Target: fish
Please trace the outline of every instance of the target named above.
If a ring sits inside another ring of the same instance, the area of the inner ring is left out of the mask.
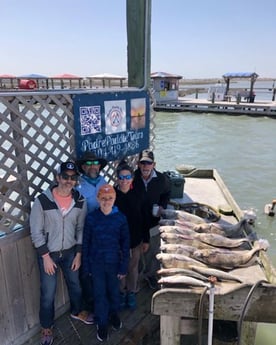
[[[206,282],[204,282],[198,279],[191,277],[179,275],[175,275],[173,276],[161,277],[158,281],[159,284],[181,284],[190,286],[205,287],[210,287],[210,284]]]
[[[207,277],[214,276],[219,280],[234,281],[241,283],[242,283],[242,280],[234,275],[230,273],[226,272],[223,271],[218,269],[206,267],[196,266],[191,265],[190,268],[191,269],[199,274],[207,276]]]
[[[250,243],[249,239],[245,238],[235,239],[231,239],[217,234],[207,233],[195,233],[194,238],[206,243],[215,247],[235,248],[236,248],[244,244],[245,243]]]
[[[166,276],[181,275],[193,277],[197,279],[199,279],[203,281],[209,281],[207,277],[197,272],[190,269],[174,268],[163,268],[159,270],[158,269],[157,274],[161,276]]]
[[[162,233],[161,232],[160,237],[166,244],[180,244],[192,246],[199,249],[208,248],[214,248],[214,247],[206,243],[196,239],[193,236],[185,235],[170,233]]]
[[[193,229],[195,232],[202,233],[211,233],[218,234],[224,236],[225,236],[225,232],[224,232],[222,227],[220,226],[222,225],[211,223],[203,223],[201,224],[196,224]]]
[[[162,252],[169,253],[182,254],[184,255],[191,256],[191,254],[197,249],[193,246],[192,246],[181,244],[162,244],[160,245],[160,249]]]
[[[204,222],[203,218],[197,216],[185,211],[168,209],[164,209],[161,214],[162,218],[180,220],[185,221],[189,221],[195,224],[199,224],[203,222]]]
[[[211,249],[204,249],[196,250],[192,255],[193,258],[206,264],[211,266],[224,268],[227,269],[231,269],[239,267],[245,267],[248,263],[252,264],[251,258],[254,264],[254,255],[261,250],[267,250],[269,245],[267,241],[263,241],[259,240],[254,242],[254,247],[250,250],[231,250],[223,249],[225,250]]]
[[[165,226],[167,225],[183,227],[187,228],[187,227],[192,229],[193,230],[196,225],[192,222],[191,221],[187,221],[179,219],[160,219],[159,224],[161,226]]]
[[[193,236],[195,233],[195,231],[194,231],[189,228],[180,227],[176,226],[159,226],[159,232],[161,233],[163,232],[168,233],[172,233],[185,235],[189,235]]]
[[[161,253],[157,253],[156,257],[162,264],[164,268],[184,268],[188,269],[190,264],[191,265],[199,265],[204,267],[207,266],[203,263],[185,255],[177,254]]]

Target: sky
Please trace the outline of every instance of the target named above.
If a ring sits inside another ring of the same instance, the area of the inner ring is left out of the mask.
[[[46,1],[36,0],[0,0],[0,74],[12,74],[17,76],[34,73],[50,76],[66,73],[76,74],[83,77],[103,73],[109,73],[127,76],[126,0],[50,0]],[[226,72],[256,72],[261,77],[276,78],[276,27],[275,22],[276,0],[251,1],[243,0],[222,1],[218,0],[152,0],[151,31],[151,72],[161,71],[178,74],[188,79],[199,78],[219,78]]]

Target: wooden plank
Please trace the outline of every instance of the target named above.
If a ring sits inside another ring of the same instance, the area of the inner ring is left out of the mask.
[[[13,339],[13,326],[10,319],[9,306],[7,295],[8,295],[8,287],[6,283],[5,274],[4,270],[2,268],[0,271],[0,284],[1,288],[0,299],[0,323],[1,325],[0,330],[0,334],[1,344],[4,345],[10,345]],[[4,268],[3,255],[2,250],[0,248],[0,267]]]
[[[168,315],[162,315],[160,318],[160,335],[161,345],[180,345],[180,338],[181,340],[180,333],[180,323],[181,319],[178,317],[176,317]]]
[[[16,338],[19,335],[27,331],[28,327],[25,316],[25,303],[24,298],[22,281],[20,269],[19,258],[16,245],[15,243],[5,247],[1,249],[2,255],[2,261],[3,265],[2,267],[4,274],[4,283],[7,287],[5,298],[7,299],[7,310],[1,310],[7,322],[11,323],[10,324],[10,333],[8,338],[12,340]]]
[[[39,272],[37,260],[37,256],[32,244],[29,236],[24,238],[17,242],[18,256],[19,254],[20,260],[19,265],[21,274],[23,290],[25,306],[25,315],[28,328],[31,328],[39,323],[38,315],[39,313],[39,299],[40,293],[39,284],[40,286],[39,277]]]

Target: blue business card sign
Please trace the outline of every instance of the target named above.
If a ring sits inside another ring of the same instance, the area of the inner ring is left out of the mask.
[[[117,91],[115,92],[102,92],[90,94],[79,94],[73,96],[73,105],[75,125],[75,133],[76,151],[78,159],[86,150],[91,151],[99,157],[105,158],[108,161],[114,161],[130,155],[133,155],[149,147],[149,141],[150,105],[149,94],[145,91]]]

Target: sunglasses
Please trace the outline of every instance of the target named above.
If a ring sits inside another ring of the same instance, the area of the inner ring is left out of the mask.
[[[100,162],[97,160],[93,160],[95,161],[86,161],[84,164],[88,166],[95,165],[100,165]]]
[[[153,163],[154,162],[145,161],[141,161],[140,164],[145,165],[152,165]]]
[[[125,180],[123,179],[127,180],[130,180],[132,177],[132,175],[128,174],[130,175],[120,175],[118,176],[119,180]]]
[[[63,178],[61,179],[68,180],[77,181],[78,179],[78,175],[69,175],[65,173],[61,173],[63,174],[59,175]]]

